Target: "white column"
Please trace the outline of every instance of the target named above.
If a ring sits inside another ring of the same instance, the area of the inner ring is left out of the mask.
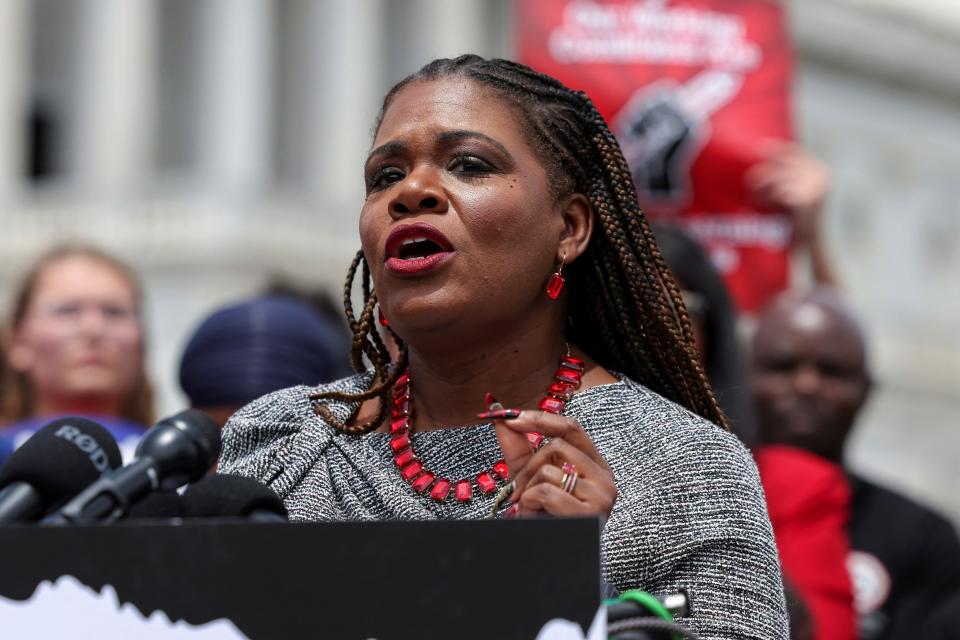
[[[292,25],[290,36],[294,39],[296,56],[286,82],[287,99],[291,104],[285,135],[287,164],[294,181],[324,205],[324,213],[335,216],[355,233],[355,220],[363,199],[363,163],[370,144],[370,131],[383,96],[382,76],[379,72],[383,63],[381,20],[384,4],[383,0],[352,0],[348,2],[320,2],[313,0],[296,0],[290,4]]]
[[[273,0],[205,0],[197,7],[202,23],[198,51],[200,106],[198,114],[197,156],[208,187],[223,193],[241,197],[261,189],[272,171],[272,84],[274,9]]]
[[[80,187],[104,195],[123,194],[140,188],[153,167],[155,118],[156,6],[154,0],[86,0],[78,10],[77,46],[70,64],[73,68],[74,113],[67,134],[66,163],[70,179]]]
[[[31,11],[30,0],[0,0],[0,202],[5,203],[16,198],[22,189],[25,176],[26,145],[29,108],[29,54],[31,26],[30,15]]]
[[[411,0],[409,19],[405,25],[405,35],[410,45],[410,72],[414,71],[433,59],[441,57],[447,58],[470,53],[487,56],[489,47],[487,12],[489,8],[485,0]]]

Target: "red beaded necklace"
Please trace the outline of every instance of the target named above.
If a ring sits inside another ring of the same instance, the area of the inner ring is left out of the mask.
[[[496,490],[498,481],[508,481],[511,475],[503,459],[495,463],[491,469],[482,471],[473,479],[467,478],[451,482],[449,478],[440,477],[426,468],[413,450],[411,435],[413,430],[410,370],[399,377],[392,391],[392,409],[390,427],[390,446],[394,456],[394,462],[404,479],[419,493],[429,492],[433,499],[441,502],[446,500],[452,489],[456,499],[461,502],[470,501],[474,494],[474,483],[482,494],[487,495]],[[539,405],[539,410],[560,414],[580,384],[584,368],[583,361],[568,355],[563,355],[553,381]],[[535,450],[542,444],[544,437],[541,433],[530,433],[526,436]]]

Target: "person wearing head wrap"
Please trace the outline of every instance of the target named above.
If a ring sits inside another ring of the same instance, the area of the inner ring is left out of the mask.
[[[192,407],[202,410],[222,426],[235,411],[254,399],[276,390],[300,384],[316,385],[342,377],[347,370],[346,350],[337,327],[308,305],[289,296],[266,295],[221,308],[204,320],[189,339],[181,359],[179,374],[180,384]]]

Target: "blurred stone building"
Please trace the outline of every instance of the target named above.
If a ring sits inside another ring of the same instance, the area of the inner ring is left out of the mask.
[[[253,293],[277,273],[338,293],[347,264],[357,248],[356,219],[363,198],[362,165],[379,100],[388,86],[433,57],[469,52],[510,57],[512,50],[512,5],[505,0],[0,0],[0,301],[27,260],[57,239],[90,239],[136,265],[147,287],[151,367],[158,385],[161,414],[178,410],[182,402],[175,380],[176,363],[187,334],[204,313],[223,302]],[[942,507],[960,521],[960,466],[954,464],[960,441],[960,148],[960,6],[953,0],[797,0],[790,5],[799,57],[796,118],[805,144],[835,172],[826,231],[847,292],[869,325],[879,386],[855,442],[854,465]]]

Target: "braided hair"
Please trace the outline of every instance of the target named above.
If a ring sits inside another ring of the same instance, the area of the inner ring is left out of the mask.
[[[467,78],[498,93],[521,117],[524,131],[544,164],[555,198],[582,192],[590,201],[598,222],[585,252],[566,271],[569,296],[567,339],[581,348],[602,366],[622,373],[726,429],[726,420],[714,397],[695,350],[691,326],[679,290],[671,276],[637,200],[632,175],[616,139],[586,93],[569,89],[557,80],[516,62],[464,55],[454,59],[436,59],[397,84],[387,93],[377,121],[377,129],[394,97],[410,83],[454,77]],[[357,393],[326,391],[314,393],[311,399],[356,402],[379,397],[379,414],[364,424],[348,425],[336,419],[323,402],[314,403],[316,412],[337,430],[358,434],[376,429],[386,417],[390,390],[407,366],[406,348],[394,333],[401,355],[395,367],[374,323],[377,295],[371,288],[369,269],[361,250],[351,264],[344,290],[344,307],[353,336],[352,363],[359,372],[365,370],[364,356],[373,367],[373,378],[367,390]],[[357,320],[351,300],[354,279],[360,267],[364,307]]]

